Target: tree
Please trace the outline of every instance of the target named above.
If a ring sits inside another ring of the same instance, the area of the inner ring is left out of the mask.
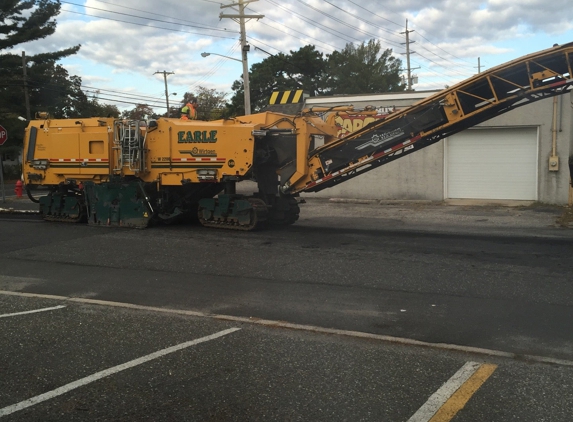
[[[121,118],[131,120],[144,120],[148,118],[157,118],[159,117],[148,104],[136,104],[135,108],[131,110],[126,110],[121,113]]]
[[[317,51],[314,46],[308,45],[296,51],[292,51],[287,55],[281,53],[270,56],[261,62],[253,65],[249,74],[251,106],[252,110],[256,112],[265,108],[273,91],[280,91],[301,89],[313,96],[317,95],[323,91],[322,83],[326,66],[323,54]],[[232,89],[235,93],[227,107],[226,114],[231,115],[237,115],[244,114],[244,89],[243,80],[233,82]]]
[[[4,82],[0,83],[0,115],[4,124],[13,129],[9,142],[13,144],[21,144],[24,124],[18,120],[18,116],[26,116],[26,107],[24,99],[24,83],[29,83],[30,106],[36,108],[36,101],[40,101],[40,106],[52,106],[51,111],[59,110],[55,104],[62,99],[57,97],[69,95],[75,91],[76,100],[81,100],[77,92],[79,80],[70,78],[63,68],[58,68],[55,63],[62,58],[76,53],[80,49],[79,45],[55,52],[39,54],[27,58],[26,67],[28,79],[24,81],[23,74],[23,58],[19,55],[3,52],[8,49],[12,49],[19,44],[44,38],[54,33],[56,26],[54,18],[60,11],[60,1],[40,0],[0,0],[0,80]],[[67,101],[61,101],[62,115],[72,110],[74,99]],[[66,87],[61,86],[65,79]],[[50,81],[46,87],[46,80]],[[57,81],[52,81],[53,76]]]
[[[403,91],[404,87],[400,75],[401,61],[392,56],[392,50],[388,49],[383,52],[379,41],[371,40],[356,47],[350,43],[340,52],[336,51],[325,57],[310,44],[286,55],[282,53],[270,56],[259,63],[253,65],[250,72],[251,106],[255,112],[265,108],[273,91],[280,91],[301,89],[312,97],[319,95],[352,94],[398,91]],[[234,94],[227,106],[226,114],[230,116],[244,113],[244,87],[242,81],[235,80],[232,87]]]
[[[54,33],[56,26],[54,18],[60,11],[60,5],[59,1],[39,0],[28,0],[24,1],[12,0],[0,0],[0,81],[0,116],[4,125],[12,131],[8,142],[13,145],[21,144],[25,124],[17,118],[26,115],[26,108],[24,99],[23,60],[20,55],[4,52],[8,49],[12,49],[19,44],[44,38]],[[47,53],[29,58],[32,65],[49,62],[53,63],[60,58],[76,53],[80,47],[80,45],[52,53]],[[30,73],[37,74],[30,67]]]
[[[0,117],[11,133],[9,142],[13,145],[21,144],[25,123],[17,119],[27,115],[24,86],[28,94],[31,118],[38,111],[44,111],[56,118],[65,118],[119,115],[117,107],[98,104],[97,98],[89,99],[81,89],[81,77],[70,75],[66,69],[57,63],[62,58],[75,54],[80,49],[80,45],[53,52],[47,52],[30,56],[20,55],[4,51],[11,49],[22,43],[38,40],[53,34],[56,28],[55,17],[60,13],[60,1],[42,0],[0,0],[0,81]],[[24,69],[27,75],[24,80]]]
[[[201,86],[197,87],[197,93],[196,97],[198,101],[199,108],[198,109],[198,118],[202,120],[216,120],[221,118],[226,102],[226,98],[227,94],[223,92]]]
[[[103,104],[98,101],[99,89],[92,97],[87,99],[87,102],[84,109],[82,110],[81,117],[110,117],[119,118],[121,114],[117,106],[108,104]]]
[[[36,62],[27,72],[29,76],[27,83],[30,101],[35,110],[48,112],[52,116],[59,118],[88,117],[83,115],[87,111],[88,99],[81,89],[81,78],[74,76],[70,76],[67,70],[60,65],[55,64],[51,59],[44,61],[38,56],[35,57]]]
[[[2,0],[0,3],[1,7],[0,12],[0,22],[2,22],[2,26],[0,26],[0,34],[4,35],[0,41],[0,50],[14,47],[19,44],[44,38],[54,33],[56,28],[56,22],[52,19],[59,14],[61,5],[59,1],[41,0]]]
[[[357,47],[350,43],[340,52],[336,51],[328,56],[328,88],[325,93],[329,95],[346,94],[380,93],[387,92],[401,91],[405,88],[400,75],[401,61],[392,56],[392,49],[387,49],[381,53],[382,49],[380,42],[375,40],[371,40],[367,43],[363,43]]]
[[[287,70],[286,75],[291,84],[291,90],[294,83],[297,89],[301,89],[307,93],[312,97],[323,94],[326,87],[325,83],[326,75],[326,63],[323,54],[317,51],[314,46],[310,45],[302,48],[295,52],[291,52],[291,57],[287,63]],[[285,90],[290,87],[280,88]]]
[[[190,92],[185,93],[178,109],[171,111],[171,117],[179,117],[181,108],[193,98],[196,98],[198,102],[198,120],[207,120],[207,121],[220,119],[223,115],[226,103],[226,98],[227,94],[221,91],[217,91],[216,89],[210,89],[202,86],[198,86],[196,93]]]

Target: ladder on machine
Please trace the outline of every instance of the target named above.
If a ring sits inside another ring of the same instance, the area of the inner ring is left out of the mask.
[[[141,173],[146,171],[145,158],[146,130],[146,125],[145,121],[133,120],[117,120],[114,124],[114,144],[113,148],[116,152],[116,160],[114,171],[120,172],[127,168],[130,172]]]

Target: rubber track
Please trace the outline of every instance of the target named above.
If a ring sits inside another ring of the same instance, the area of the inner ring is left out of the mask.
[[[254,218],[249,225],[241,225],[234,220],[208,221],[202,218],[202,212],[199,212],[199,222],[205,227],[211,228],[244,231],[251,231],[261,229],[266,226],[268,215],[268,208],[263,200],[255,198],[248,198],[248,200],[251,204],[255,212],[254,214]]]

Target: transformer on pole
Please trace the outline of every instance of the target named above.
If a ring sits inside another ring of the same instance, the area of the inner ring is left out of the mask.
[[[247,54],[250,49],[246,39],[245,19],[260,19],[264,17],[264,15],[249,15],[245,14],[245,8],[247,4],[259,0],[238,0],[238,3],[235,3],[227,5],[221,5],[221,8],[232,7],[238,7],[239,14],[220,14],[220,19],[227,18],[232,19],[240,24],[240,36],[243,70],[244,94],[244,99],[245,115],[251,115],[250,87],[249,82],[249,75],[248,58]]]

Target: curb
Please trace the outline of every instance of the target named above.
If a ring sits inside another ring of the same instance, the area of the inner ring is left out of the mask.
[[[443,201],[421,200],[390,200],[386,199],[382,200],[374,199],[358,199],[336,198],[331,198],[327,201],[334,203],[364,204],[385,205],[394,205],[407,204],[411,205],[420,204],[443,204]]]

